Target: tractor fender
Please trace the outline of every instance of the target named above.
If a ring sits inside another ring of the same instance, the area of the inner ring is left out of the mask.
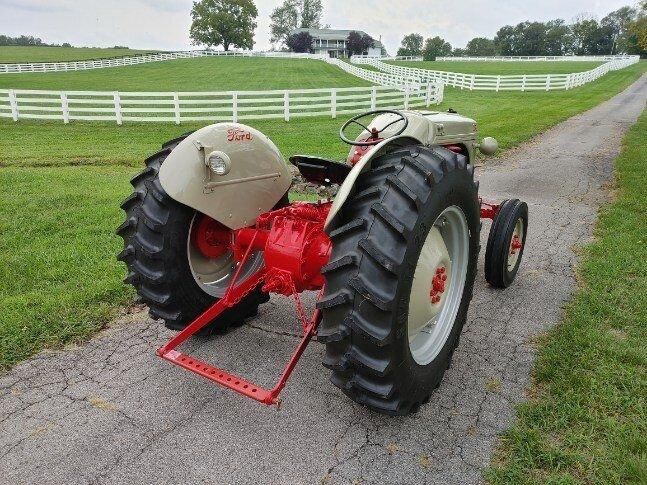
[[[163,189],[173,199],[211,217],[231,229],[237,229],[252,225],[260,214],[270,211],[285,194],[292,183],[292,176],[276,145],[263,133],[246,125],[228,122],[209,125],[194,132],[177,145],[166,158],[159,172],[159,179]],[[220,174],[212,167],[220,167],[224,173]]]
[[[387,139],[372,147],[352,169],[342,183],[332,204],[327,218],[324,225],[326,232],[349,196],[352,192],[356,181],[361,173],[370,168],[372,160],[389,150],[409,145],[420,145],[424,142],[410,135],[402,135]]]

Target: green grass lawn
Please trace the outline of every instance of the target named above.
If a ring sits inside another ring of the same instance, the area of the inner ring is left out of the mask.
[[[214,91],[288,89],[367,86],[372,84],[347,73],[337,67],[318,60],[300,59],[221,57],[206,57],[156,62],[139,65],[70,72],[26,73],[6,74],[0,75],[0,88],[64,90],[135,91]]]
[[[412,67],[432,70],[456,72],[472,74],[506,75],[529,74],[556,74],[588,71],[602,64],[598,62],[568,61],[531,61],[512,62],[478,61],[391,61],[390,63],[407,67]]]
[[[130,303],[133,293],[122,284],[123,268],[114,261],[121,240],[113,233],[123,217],[117,203],[129,193],[128,181],[133,171],[122,167],[59,167],[37,169],[5,168],[0,170],[0,368],[5,367],[47,346],[73,341],[90,335],[115,316],[116,309]]]
[[[0,124],[0,294],[0,367],[7,367],[40,349],[86,338],[111,320],[119,309],[131,299],[133,293],[120,282],[126,268],[114,258],[120,242],[113,232],[124,216],[118,206],[130,190],[127,180],[141,169],[143,158],[158,149],[162,142],[202,125],[142,124],[73,123],[69,124],[2,120]],[[446,100],[441,109],[452,107],[478,120],[481,134],[497,136],[504,148],[518,144],[559,121],[594,106],[626,87],[644,71],[643,63],[607,76],[582,88],[566,92],[514,93],[479,93],[447,89]],[[340,158],[349,151],[336,137],[343,119],[309,118],[289,122],[277,121],[249,122],[273,139],[286,157],[296,153],[307,153]]]
[[[617,183],[616,200],[603,208],[595,231],[596,241],[584,250],[584,260],[579,269],[581,288],[568,306],[564,322],[554,328],[545,336],[533,374],[534,382],[531,401],[519,407],[516,423],[503,437],[502,446],[488,475],[492,484],[507,483],[581,483],[592,484],[647,483],[647,190],[647,111],[625,137],[623,151],[615,163]]]
[[[0,63],[18,63],[71,61],[107,58],[128,56],[159,51],[151,50],[120,49],[108,48],[64,47],[21,46],[0,46]]]

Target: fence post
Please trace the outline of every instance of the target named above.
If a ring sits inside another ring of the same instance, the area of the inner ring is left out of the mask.
[[[524,73],[522,80],[521,92],[525,91],[526,85],[526,80],[527,78],[525,74]]]
[[[337,90],[335,89],[331,89],[331,117],[336,119],[337,113],[336,114],[337,109]]]
[[[289,99],[289,91],[286,90],[284,93],[284,120],[289,122],[290,118]]]
[[[572,76],[573,75],[569,73],[566,78],[565,89],[566,90],[570,89],[571,80]]]
[[[122,120],[122,115],[120,101],[120,97],[119,92],[114,92],[113,94],[115,113],[116,121],[118,125],[122,125],[123,119]]]
[[[432,84],[430,80],[428,80],[427,88],[426,91],[425,106],[429,107],[428,106],[432,103],[431,102]]]
[[[175,124],[179,125],[181,121],[181,117],[179,101],[179,96],[177,92],[174,92],[173,95],[174,106]]]
[[[499,74],[497,77],[496,88],[496,92],[499,92],[500,87],[501,77]]]
[[[12,89],[13,90],[9,90],[9,98],[12,114],[13,121],[18,121],[19,114],[17,100],[15,93],[16,92]]]
[[[550,87],[550,85],[551,77],[549,73],[546,78],[546,91],[549,91]]]
[[[409,85],[405,85],[405,94],[404,105],[404,109],[408,109],[409,107],[409,100],[410,90]]]
[[[374,85],[371,90],[371,110],[375,110],[376,108],[376,88]]]
[[[67,124],[69,123],[69,106],[67,96],[65,92],[61,92],[60,94],[61,104],[63,119],[64,123]]]
[[[232,121],[235,123],[239,122],[238,121],[238,93],[234,92],[232,95]]]
[[[475,79],[475,75],[473,73],[471,76],[470,86],[470,90],[473,90],[474,88]]]

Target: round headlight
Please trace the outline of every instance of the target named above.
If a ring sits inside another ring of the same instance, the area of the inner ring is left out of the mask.
[[[208,164],[211,170],[216,174],[221,176],[228,174],[231,168],[231,163],[228,157],[224,153],[220,152],[212,152],[208,158]]]

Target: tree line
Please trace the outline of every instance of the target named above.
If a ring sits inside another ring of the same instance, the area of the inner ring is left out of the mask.
[[[71,47],[71,44],[67,43],[59,44],[46,43],[40,38],[29,35],[21,35],[17,37],[13,37],[5,35],[0,35],[0,46],[31,46],[54,47]]]
[[[493,39],[477,37],[469,41],[465,48],[454,48],[446,41],[438,36],[424,40],[421,34],[413,33],[405,36],[397,53],[398,56],[423,56],[425,60],[433,60],[437,57],[452,56],[542,56],[630,54],[647,56],[647,0],[643,0],[639,8],[626,6],[610,13],[599,21],[589,15],[580,15],[570,25],[560,18],[546,22],[535,22],[525,21],[513,26],[507,25],[500,28]]]

